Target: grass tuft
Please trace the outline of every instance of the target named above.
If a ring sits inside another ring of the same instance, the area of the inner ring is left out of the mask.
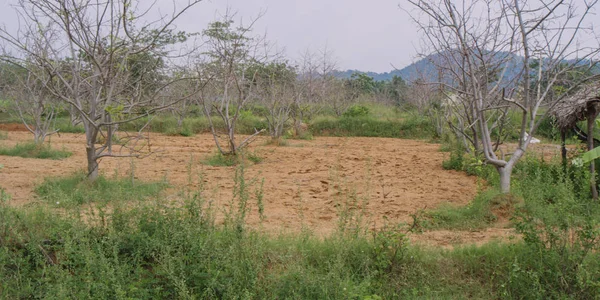
[[[237,157],[232,155],[223,155],[222,153],[218,152],[201,161],[206,165],[217,167],[229,167],[237,165],[239,161]]]

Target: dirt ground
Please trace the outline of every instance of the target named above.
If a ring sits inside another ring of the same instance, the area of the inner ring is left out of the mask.
[[[421,141],[378,138],[352,138],[318,137],[313,140],[290,140],[287,146],[265,145],[266,138],[260,138],[251,145],[250,150],[264,159],[259,163],[246,167],[246,180],[264,180],[264,203],[266,219],[259,226],[256,204],[252,203],[252,212],[248,220],[251,225],[273,233],[295,232],[304,227],[320,235],[326,235],[334,231],[338,223],[340,212],[349,211],[357,215],[364,208],[364,223],[371,228],[379,228],[386,223],[411,222],[411,215],[422,209],[432,209],[443,203],[466,205],[477,193],[477,178],[442,169],[442,160],[450,154],[439,151],[439,145]],[[213,201],[213,206],[219,210],[224,208],[231,199],[235,167],[210,167],[200,162],[216,152],[212,136],[205,134],[188,137],[177,137],[152,134],[151,139],[153,154],[146,158],[133,160],[135,178],[142,180],[166,180],[175,187],[167,191],[167,198],[176,200],[182,187],[198,188],[198,179],[190,183],[190,165],[193,179],[201,176],[204,186],[204,195]],[[84,135],[80,134],[62,134],[51,137],[52,147],[72,151],[73,157],[59,161],[0,156],[0,185],[12,196],[11,205],[20,206],[36,201],[33,188],[45,178],[71,174],[85,167]],[[500,227],[474,232],[433,231],[409,237],[416,243],[446,247],[457,244],[482,243],[498,238],[505,239],[512,235],[512,230]],[[130,173],[131,158],[105,158],[100,165],[100,171],[110,177],[117,173],[123,175]],[[7,140],[0,141],[0,145],[10,146],[31,139],[29,132],[10,131]],[[345,203],[357,200],[357,207],[345,211]]]

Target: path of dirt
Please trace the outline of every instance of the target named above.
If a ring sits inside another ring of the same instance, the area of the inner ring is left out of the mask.
[[[366,203],[366,219],[369,227],[376,228],[387,222],[409,222],[412,214],[421,209],[435,207],[442,203],[465,205],[475,196],[477,189],[477,179],[458,172],[441,169],[442,161],[448,154],[439,152],[439,145],[421,141],[377,138],[351,138],[319,137],[312,141],[293,140],[285,147],[265,146],[264,140],[257,140],[250,148],[265,160],[246,168],[246,178],[264,179],[264,202],[266,219],[261,226],[269,232],[298,231],[303,225],[320,235],[325,235],[335,230],[343,203],[355,194],[359,203]],[[193,161],[193,177],[201,173],[205,186],[205,194],[213,199],[216,208],[224,207],[231,197],[235,167],[213,167],[202,165],[200,161],[215,152],[212,136],[203,134],[192,137],[176,137],[152,134],[152,149],[158,151],[152,156],[134,161],[136,178],[143,180],[159,180],[166,178],[172,185],[181,187],[189,183],[189,165]],[[85,164],[84,136],[80,134],[63,134],[51,137],[52,147],[66,149],[75,153],[72,157],[59,161],[0,156],[0,164],[5,166],[0,172],[0,184],[12,197],[11,204],[19,206],[36,200],[32,189],[46,177],[67,175],[83,168]],[[436,231],[413,237],[415,241],[435,245],[446,245],[478,242],[491,239],[495,236],[505,237],[507,230],[470,233]],[[130,171],[131,159],[109,158],[101,161],[101,172],[109,176],[115,173],[125,174]],[[0,144],[11,145],[31,139],[30,133],[14,131]],[[259,224],[254,212],[249,219],[250,224]],[[176,189],[171,189],[169,197],[176,199]]]

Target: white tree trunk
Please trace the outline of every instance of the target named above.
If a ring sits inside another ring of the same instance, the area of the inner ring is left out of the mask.
[[[500,178],[500,189],[501,193],[506,194],[510,193],[511,183],[512,167],[497,167],[497,170],[499,174]]]

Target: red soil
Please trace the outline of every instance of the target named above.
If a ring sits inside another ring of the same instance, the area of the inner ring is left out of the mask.
[[[439,151],[439,145],[421,141],[378,138],[351,138],[319,137],[311,141],[291,140],[288,146],[265,146],[266,139],[257,139],[249,149],[262,157],[264,161],[246,167],[246,179],[264,180],[264,204],[266,218],[260,226],[255,202],[251,203],[252,211],[248,219],[251,225],[273,233],[298,231],[304,226],[319,235],[326,235],[334,231],[338,223],[338,217],[346,202],[356,195],[357,205],[349,210],[357,213],[364,207],[364,224],[370,228],[380,228],[384,223],[411,222],[410,215],[424,208],[431,209],[443,203],[466,205],[477,193],[477,179],[458,172],[445,170],[441,167],[443,159],[449,155]],[[231,200],[235,167],[213,167],[204,165],[199,162],[215,152],[213,136],[203,134],[192,137],[176,137],[152,134],[151,141],[155,153],[148,157],[134,160],[135,176],[141,180],[160,180],[165,177],[175,187],[168,191],[167,199],[179,200],[178,193],[182,187],[198,188],[197,180],[190,184],[188,169],[192,161],[192,177],[202,174],[205,196],[213,200],[213,206],[220,211]],[[11,205],[20,206],[35,201],[33,190],[45,177],[54,177],[71,174],[86,167],[85,159],[84,136],[80,134],[63,134],[51,137],[52,147],[59,149],[64,148],[74,153],[72,157],[59,161],[0,156],[0,164],[5,166],[0,171],[0,185],[12,196]],[[479,242],[496,236],[505,237],[506,230],[499,232],[469,233],[438,231],[410,237],[416,242],[434,245],[446,245]],[[110,176],[130,172],[131,158],[105,158],[100,165],[100,172]],[[13,130],[1,144],[10,145],[31,139],[31,134]]]

